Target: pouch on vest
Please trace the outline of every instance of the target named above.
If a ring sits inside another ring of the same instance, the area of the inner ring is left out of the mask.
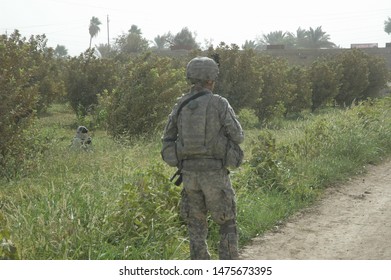
[[[244,153],[240,146],[232,141],[226,136],[224,132],[224,128],[222,128],[216,138],[213,151],[214,151],[214,157],[222,159],[224,167],[237,168],[242,164],[244,157]]]
[[[200,158],[212,156],[210,149],[208,149],[206,141],[207,112],[208,104],[212,97],[211,93],[210,95],[205,95],[189,102],[182,110],[179,116],[180,120],[178,123],[180,126],[179,130],[180,134],[177,143],[177,148],[178,158],[183,159],[195,158],[199,157]]]
[[[172,141],[173,142],[163,142],[163,146],[161,152],[162,159],[170,166],[174,167],[178,166],[179,161],[178,160],[176,149],[176,143]]]
[[[227,144],[225,161],[223,162],[225,167],[237,168],[238,167],[242,164],[244,157],[244,153],[240,146],[232,141],[228,140]]]

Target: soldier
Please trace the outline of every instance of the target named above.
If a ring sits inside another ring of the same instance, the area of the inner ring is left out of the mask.
[[[236,197],[230,181],[228,167],[238,167],[243,159],[243,153],[238,145],[244,140],[243,130],[234,112],[227,99],[212,93],[219,70],[217,63],[212,59],[205,57],[196,57],[188,63],[186,71],[187,77],[191,84],[190,92],[182,96],[172,110],[162,138],[162,159],[171,166],[176,166],[181,172],[184,185],[181,195],[181,214],[187,223],[190,240],[190,259],[211,259],[206,241],[208,232],[207,214],[209,210],[212,219],[220,226],[219,259],[238,259],[238,236],[236,222]]]
[[[76,131],[76,135],[74,137],[72,141],[71,147],[74,149],[81,149],[86,150],[86,151],[90,149],[92,144],[92,140],[90,136],[88,134],[88,129],[84,126],[79,126]]]

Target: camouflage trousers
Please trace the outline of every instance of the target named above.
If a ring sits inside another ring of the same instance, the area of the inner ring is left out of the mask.
[[[183,170],[183,179],[184,187],[182,192],[181,209],[181,214],[187,223],[190,240],[190,255],[191,259],[210,259],[207,242],[208,228],[207,216],[209,212],[213,221],[220,225],[220,232],[219,255],[219,259],[238,259],[238,237],[236,225],[236,203],[234,190],[232,188],[227,169],[222,169],[207,171],[189,171]]]

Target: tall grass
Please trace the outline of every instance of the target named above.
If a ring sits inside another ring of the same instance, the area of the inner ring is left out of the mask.
[[[235,178],[234,184],[238,190],[240,211],[239,218],[241,226],[243,242],[271,227],[279,220],[283,220],[295,211],[310,204],[318,198],[324,188],[330,185],[342,182],[349,177],[365,171],[365,166],[369,164],[376,164],[388,157],[391,151],[391,113],[389,109],[391,104],[391,98],[386,98],[381,100],[366,102],[352,108],[344,110],[330,110],[328,114],[311,115],[301,121],[284,121],[279,123],[280,129],[276,130],[250,131],[246,144],[247,153],[250,157],[246,166]],[[271,205],[277,205],[277,207],[269,211]],[[245,215],[247,210],[252,215]]]
[[[93,150],[89,152],[77,152],[70,150],[69,146],[77,125],[83,125],[63,106],[56,105],[52,107],[47,116],[41,118],[35,129],[41,139],[45,139],[41,156],[32,160],[32,164],[11,181],[0,181],[0,236],[3,240],[0,250],[0,258],[41,259],[187,259],[189,254],[186,228],[178,213],[180,189],[167,180],[175,170],[164,165],[160,159],[160,135],[120,144],[108,137],[103,130],[93,131]],[[308,115],[301,121],[280,121],[278,129],[246,129],[247,138],[244,144],[246,161],[242,167],[231,174],[238,201],[238,223],[242,245],[285,219],[294,212],[312,203],[322,192],[323,188],[364,170],[364,166],[369,163],[375,164],[388,156],[391,150],[391,98],[386,98],[379,101],[368,102],[347,110],[335,110],[319,115]],[[217,257],[218,228],[212,222],[209,241],[213,257]]]

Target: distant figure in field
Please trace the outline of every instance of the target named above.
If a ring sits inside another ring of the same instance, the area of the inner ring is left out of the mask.
[[[79,126],[76,131],[76,135],[74,137],[72,141],[71,147],[74,149],[81,149],[87,151],[91,149],[92,147],[92,139],[88,134],[88,129],[84,126]]]

